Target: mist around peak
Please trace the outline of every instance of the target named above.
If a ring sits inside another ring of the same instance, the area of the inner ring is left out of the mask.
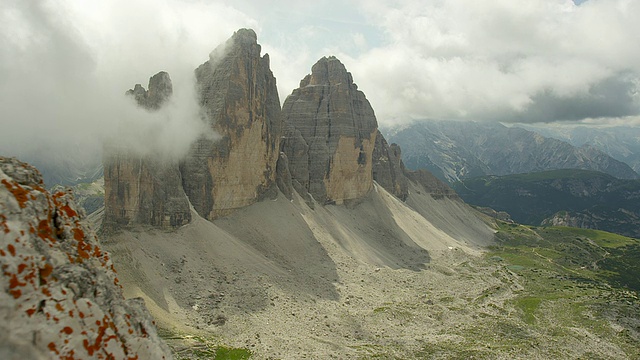
[[[178,0],[125,2],[119,1],[89,3],[70,1],[55,2],[10,0],[0,5],[0,117],[2,124],[0,135],[0,153],[6,156],[16,156],[32,162],[58,164],[65,162],[100,165],[104,142],[111,146],[125,147],[138,155],[152,155],[173,160],[184,155],[192,142],[202,136],[215,137],[203,118],[195,95],[193,70],[217,44],[222,43],[235,28],[252,23],[245,15],[223,4],[192,4],[186,6]],[[150,76],[163,70],[170,74],[174,87],[172,99],[158,111],[150,112],[139,107],[124,93],[138,83],[145,87]],[[215,14],[217,21],[203,21]]]

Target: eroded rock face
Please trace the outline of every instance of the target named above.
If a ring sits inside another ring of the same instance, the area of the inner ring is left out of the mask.
[[[0,158],[0,266],[2,270],[0,300],[0,355],[19,356],[24,359],[100,359],[104,358],[123,359],[171,359],[170,351],[158,336],[154,325],[141,299],[124,300],[109,254],[101,250],[92,231],[84,226],[69,193],[59,192],[52,195],[46,191],[40,175],[35,168],[14,159]]]
[[[105,212],[103,227],[107,230],[114,228],[136,224],[143,224],[166,228],[175,228],[188,223],[191,219],[191,215],[188,200],[182,188],[182,180],[177,163],[168,163],[148,157],[143,158],[121,152],[110,152],[105,155],[104,167],[105,185]]]
[[[282,130],[281,112],[275,79],[269,67],[268,55],[260,56],[261,49],[254,30],[240,29],[226,42],[211,53],[210,59],[195,70],[200,103],[213,129],[223,137],[219,140],[199,139],[193,146],[181,167],[184,189],[195,209],[200,215],[208,219],[213,219],[256,202],[276,183],[276,164],[280,152],[279,147]]]
[[[182,179],[177,162],[166,160],[157,159],[150,156],[141,157],[133,154],[124,149],[106,148],[104,158],[105,204],[105,214],[103,224],[105,230],[136,224],[143,224],[166,228],[179,227],[189,222],[191,218],[189,202],[182,187]],[[161,72],[150,78],[147,92],[138,84],[126,93],[134,98],[138,105],[150,111],[156,111],[169,99],[173,92],[170,76],[165,72]]]
[[[408,195],[408,180],[404,173],[405,169],[401,159],[401,149],[396,143],[389,145],[383,135],[378,131],[372,157],[373,159],[373,179],[381,186],[401,200],[405,201]]]
[[[283,148],[289,159],[289,165],[293,180],[297,182],[320,203],[341,203],[347,200],[354,200],[364,197],[373,187],[372,166],[372,155],[377,133],[377,123],[373,109],[363,93],[357,89],[350,74],[339,60],[334,57],[323,57],[312,68],[312,73],[302,80],[299,88],[294,90],[287,98],[283,106],[283,120],[289,128]]]

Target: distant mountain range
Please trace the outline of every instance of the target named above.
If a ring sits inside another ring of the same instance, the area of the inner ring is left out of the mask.
[[[57,185],[72,187],[79,184],[90,184],[103,176],[102,156],[97,155],[92,158],[88,156],[85,160],[81,155],[74,159],[57,157],[52,159],[48,158],[43,159],[36,157],[22,157],[38,168],[42,175],[46,187],[50,189]]]
[[[557,225],[605,230],[633,237],[640,238],[640,180],[631,180],[617,179],[604,173],[584,170],[555,170],[544,172],[503,176],[487,176],[463,180],[453,185],[454,189],[465,202],[478,206],[489,207],[499,211],[507,211],[516,222],[532,225]]]
[[[616,159],[624,162],[630,165],[636,172],[640,172],[640,128],[629,126],[598,127],[576,126],[564,126],[530,125],[518,124],[517,126],[528,130],[537,132],[544,136],[565,141],[575,146],[592,146],[606,153]]]
[[[515,127],[507,127],[498,123],[487,123],[425,120],[402,127],[385,131],[389,142],[399,144],[403,150],[402,158],[406,166],[411,169],[427,169],[439,178],[450,183],[460,180],[487,175],[505,175],[559,169],[580,169],[600,171],[621,179],[635,179],[639,176],[629,165],[608,155],[594,146],[588,145],[577,147],[561,140],[545,137],[535,132]]]

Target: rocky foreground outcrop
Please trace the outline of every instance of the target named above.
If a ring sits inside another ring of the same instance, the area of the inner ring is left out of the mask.
[[[0,359],[171,359],[169,351],[157,334],[155,326],[141,299],[124,300],[109,254],[101,250],[93,233],[80,222],[81,218],[69,193],[61,192],[50,194],[45,189],[40,175],[35,168],[14,159],[0,158],[0,267],[2,272],[0,298]]]

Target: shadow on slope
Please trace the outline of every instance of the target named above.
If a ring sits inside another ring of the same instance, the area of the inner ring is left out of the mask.
[[[226,217],[210,222],[200,217],[192,210],[192,223],[170,232],[149,228],[136,228],[111,235],[103,244],[112,254],[127,297],[142,296],[163,327],[180,328],[185,325],[205,329],[224,324],[229,316],[256,313],[271,307],[279,295],[312,303],[318,300],[336,301],[342,299],[338,287],[345,281],[343,271],[346,265],[355,263],[370,266],[421,271],[433,258],[457,248],[469,253],[477,252],[473,247],[486,243],[493,235],[491,229],[477,220],[480,225],[464,230],[465,224],[475,224],[468,210],[462,215],[451,214],[465,205],[452,200],[434,200],[425,192],[411,194],[409,204],[432,200],[417,212],[376,184],[375,189],[358,204],[350,207],[330,205],[310,208],[298,194],[290,202],[281,193],[275,200],[265,200],[240,210]],[[465,242],[456,240],[455,235],[460,235]]]

